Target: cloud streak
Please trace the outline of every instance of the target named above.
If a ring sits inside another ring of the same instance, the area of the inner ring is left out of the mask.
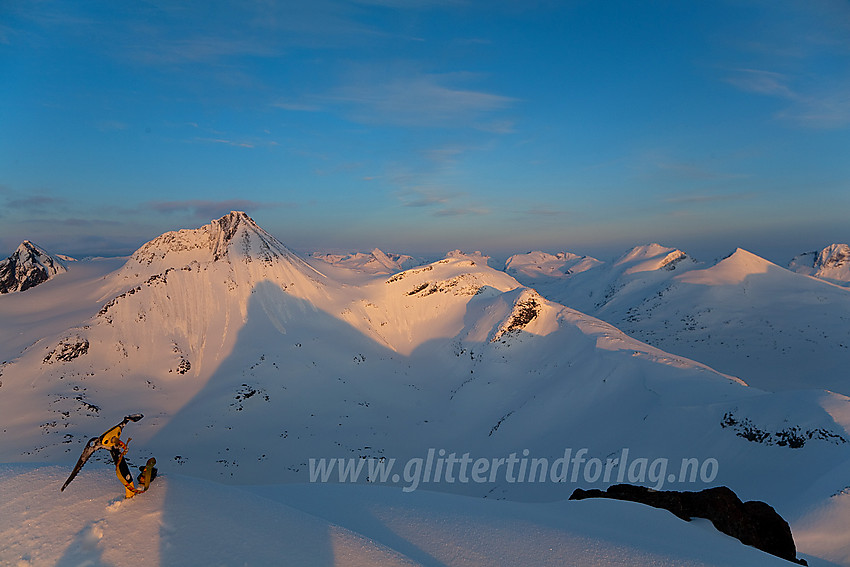
[[[663,199],[664,203],[675,204],[702,204],[714,202],[736,201],[755,197],[756,193],[726,193],[724,194],[693,194],[674,196]]]
[[[516,103],[517,99],[484,91],[460,87],[458,83],[467,82],[473,78],[472,74],[462,73],[432,74],[425,73],[410,73],[392,77],[377,78],[368,76],[335,89],[323,98],[327,104],[338,106],[353,121],[370,124],[399,126],[440,127],[475,126],[476,122],[491,114],[508,108]],[[493,129],[505,131],[512,128],[512,124],[496,122]]]
[[[794,123],[802,127],[821,129],[838,128],[850,125],[850,79],[837,84],[825,84],[817,81],[813,84],[809,81],[786,74],[765,70],[747,69],[733,69],[731,74],[725,77],[724,81],[743,91],[788,101],[788,106],[773,115],[778,119]]]
[[[732,74],[728,75],[724,80],[728,83],[742,90],[769,96],[776,96],[791,99],[796,99],[797,95],[788,86],[790,79],[787,75],[781,73],[756,69],[741,68],[732,70]]]
[[[196,200],[164,201],[151,201],[146,204],[147,208],[158,213],[171,214],[185,214],[194,219],[205,221],[223,216],[234,210],[250,211],[260,209],[274,208],[284,206],[295,206],[282,203],[272,203],[241,199],[219,200]]]

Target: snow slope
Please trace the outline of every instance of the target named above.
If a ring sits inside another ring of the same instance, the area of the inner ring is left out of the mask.
[[[616,566],[646,565],[699,567],[736,565],[777,566],[789,564],[719,533],[705,521],[683,522],[668,512],[633,503],[604,500],[534,504],[494,501],[428,492],[406,494],[394,489],[365,486],[278,485],[242,489],[174,474],[158,478],[147,493],[127,501],[121,498],[108,467],[88,465],[63,494],[57,491],[68,470],[57,466],[0,465],[0,497],[4,512],[0,517],[0,564],[21,567],[84,565],[136,566],[140,565],[307,566],[414,566],[443,567],[539,565]],[[808,556],[812,567],[829,564]]]
[[[789,271],[742,249],[713,265],[698,264],[681,251],[653,244],[633,249],[611,264],[604,264],[578,274],[547,278],[543,281],[518,278],[525,283],[532,284],[546,297],[600,318],[616,326],[631,336],[665,350],[705,363],[718,370],[744,379],[748,384],[771,391],[805,388],[822,388],[850,395],[850,377],[846,370],[850,364],[850,291]]]

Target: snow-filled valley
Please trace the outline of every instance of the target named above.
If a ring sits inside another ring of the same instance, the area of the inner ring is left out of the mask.
[[[741,249],[713,265],[700,264],[680,251],[655,245],[637,247],[611,263],[567,253],[517,255],[500,271],[482,255],[454,252],[431,264],[377,250],[370,254],[298,256],[243,213],[232,213],[200,228],[163,233],[127,258],[65,262],[63,271],[26,290],[0,295],[0,443],[1,563],[28,565],[248,564],[337,565],[770,565],[788,563],[719,533],[706,521],[683,522],[667,512],[638,504],[605,500],[567,501],[573,489],[610,486],[617,478],[663,490],[696,490],[724,484],[744,499],[766,501],[790,523],[800,555],[812,565],[850,564],[850,510],[850,289],[810,274],[794,273]],[[124,501],[106,452],[92,459],[62,494],[58,490],[88,440],[135,411],[146,417],[128,426],[129,458],[138,465],[155,454],[160,472],[149,493]],[[344,464],[386,467],[349,482],[339,477]],[[555,474],[558,458],[575,464],[569,475]],[[337,464],[322,483],[318,462]],[[696,463],[692,474],[681,474],[684,462]]]

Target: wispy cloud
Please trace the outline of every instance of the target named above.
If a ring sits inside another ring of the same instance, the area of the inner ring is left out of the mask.
[[[11,42],[11,37],[16,34],[12,27],[0,24],[0,44],[5,45],[9,45]]]
[[[456,196],[442,191],[438,192],[431,190],[409,190],[398,193],[404,207],[432,207],[446,204],[451,199]]]
[[[27,212],[42,212],[49,209],[54,209],[65,205],[68,203],[67,199],[60,198],[44,195],[34,195],[30,196],[13,198],[6,201],[5,207],[12,209],[16,209]]]
[[[515,131],[516,120],[506,119],[501,120],[495,120],[477,123],[475,126],[479,130],[496,134],[509,134],[517,132]]]
[[[242,148],[251,149],[259,147],[270,147],[279,145],[278,142],[271,140],[265,140],[256,138],[246,139],[234,139],[219,137],[196,137],[190,141],[194,143],[216,144]]]
[[[798,127],[816,129],[835,129],[850,126],[850,78],[845,71],[850,63],[850,4],[845,0],[818,0],[810,2],[796,2],[792,0],[779,0],[763,6],[757,26],[747,32],[745,41],[731,41],[739,49],[736,58],[750,63],[723,69],[722,80],[745,92],[774,98],[786,104],[772,115],[776,120]]]
[[[466,153],[475,148],[458,145],[451,145],[453,146],[448,146],[430,149],[422,151],[422,155],[432,162],[439,165],[448,165],[456,163],[461,156]]]
[[[250,39],[211,37],[200,37],[190,38],[150,38],[150,41],[141,41],[134,45],[127,46],[127,53],[133,60],[146,65],[175,65],[204,63],[208,64],[220,62],[224,59],[246,56],[270,57],[278,53],[275,47],[263,42]]]
[[[850,80],[844,87],[833,91],[798,97],[794,105],[777,113],[777,118],[793,122],[801,126],[813,128],[828,129],[850,126]]]
[[[817,128],[838,128],[850,125],[850,78],[838,83],[827,84],[822,80],[812,82],[804,78],[771,71],[755,69],[735,69],[723,79],[728,83],[744,91],[776,98],[787,101],[788,106],[774,114],[776,118],[802,127]]]
[[[220,217],[234,210],[250,211],[287,206],[291,207],[295,205],[280,203],[274,203],[240,199],[232,199],[230,200],[191,200],[169,201],[152,201],[146,204],[149,209],[159,213],[187,215],[194,219],[203,221]]]
[[[679,195],[668,197],[663,199],[664,203],[675,204],[701,204],[715,202],[735,201],[752,198],[757,194],[750,192],[744,193],[713,193],[691,194]]]
[[[684,156],[677,155],[677,152],[661,148],[642,151],[634,157],[633,166],[638,177],[642,180],[660,184],[672,184],[691,183],[703,184],[707,182],[730,181],[750,178],[749,174],[726,171],[727,164],[723,161],[700,159],[690,159]]]
[[[489,214],[489,209],[482,207],[451,207],[449,208],[444,208],[436,210],[432,216],[439,217],[475,216]]]
[[[796,98],[797,96],[788,86],[789,78],[786,74],[763,70],[742,68],[744,69],[733,69],[731,73],[724,78],[725,81],[742,90],[770,96],[777,96],[785,98]]]
[[[367,73],[352,82],[336,88],[323,98],[329,103],[341,107],[347,116],[354,121],[370,124],[402,126],[437,127],[475,126],[490,114],[510,107],[517,102],[516,98],[460,86],[476,78],[471,74],[464,73],[430,74],[412,72],[389,77],[376,77],[374,73]]]
[[[422,209],[434,217],[452,217],[485,215],[491,211],[488,207],[470,203],[467,195],[462,192],[445,189],[432,189],[415,189],[399,192],[398,195],[402,202],[402,206]]]
[[[112,120],[103,120],[96,123],[96,127],[99,131],[104,132],[113,132],[127,130],[129,126],[125,123],[120,121]]]
[[[253,148],[256,146],[254,144],[249,142],[232,140],[220,138],[195,138],[194,141],[204,143],[220,144],[237,147],[248,148]]]
[[[536,207],[534,208],[527,209],[520,211],[521,215],[548,219],[561,218],[567,216],[569,212],[553,207]]]
[[[315,103],[301,102],[289,100],[279,100],[271,104],[272,107],[280,108],[284,110],[296,112],[317,112],[323,109],[320,105]]]
[[[419,9],[443,6],[461,6],[467,4],[469,0],[353,0],[359,4],[378,6],[382,6],[390,8],[409,9]]]

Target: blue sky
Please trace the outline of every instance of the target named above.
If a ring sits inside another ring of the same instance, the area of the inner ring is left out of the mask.
[[[196,227],[232,209],[244,210],[289,246],[299,251],[372,249],[428,255],[458,248],[501,255],[534,249],[591,254],[606,259],[634,245],[657,241],[708,260],[741,246],[783,264],[796,253],[850,240],[850,4],[845,0],[692,2],[447,0],[175,1],[114,0],[67,2],[5,0],[0,5],[0,252],[5,257],[23,238],[69,254],[126,254],[165,230]]]

